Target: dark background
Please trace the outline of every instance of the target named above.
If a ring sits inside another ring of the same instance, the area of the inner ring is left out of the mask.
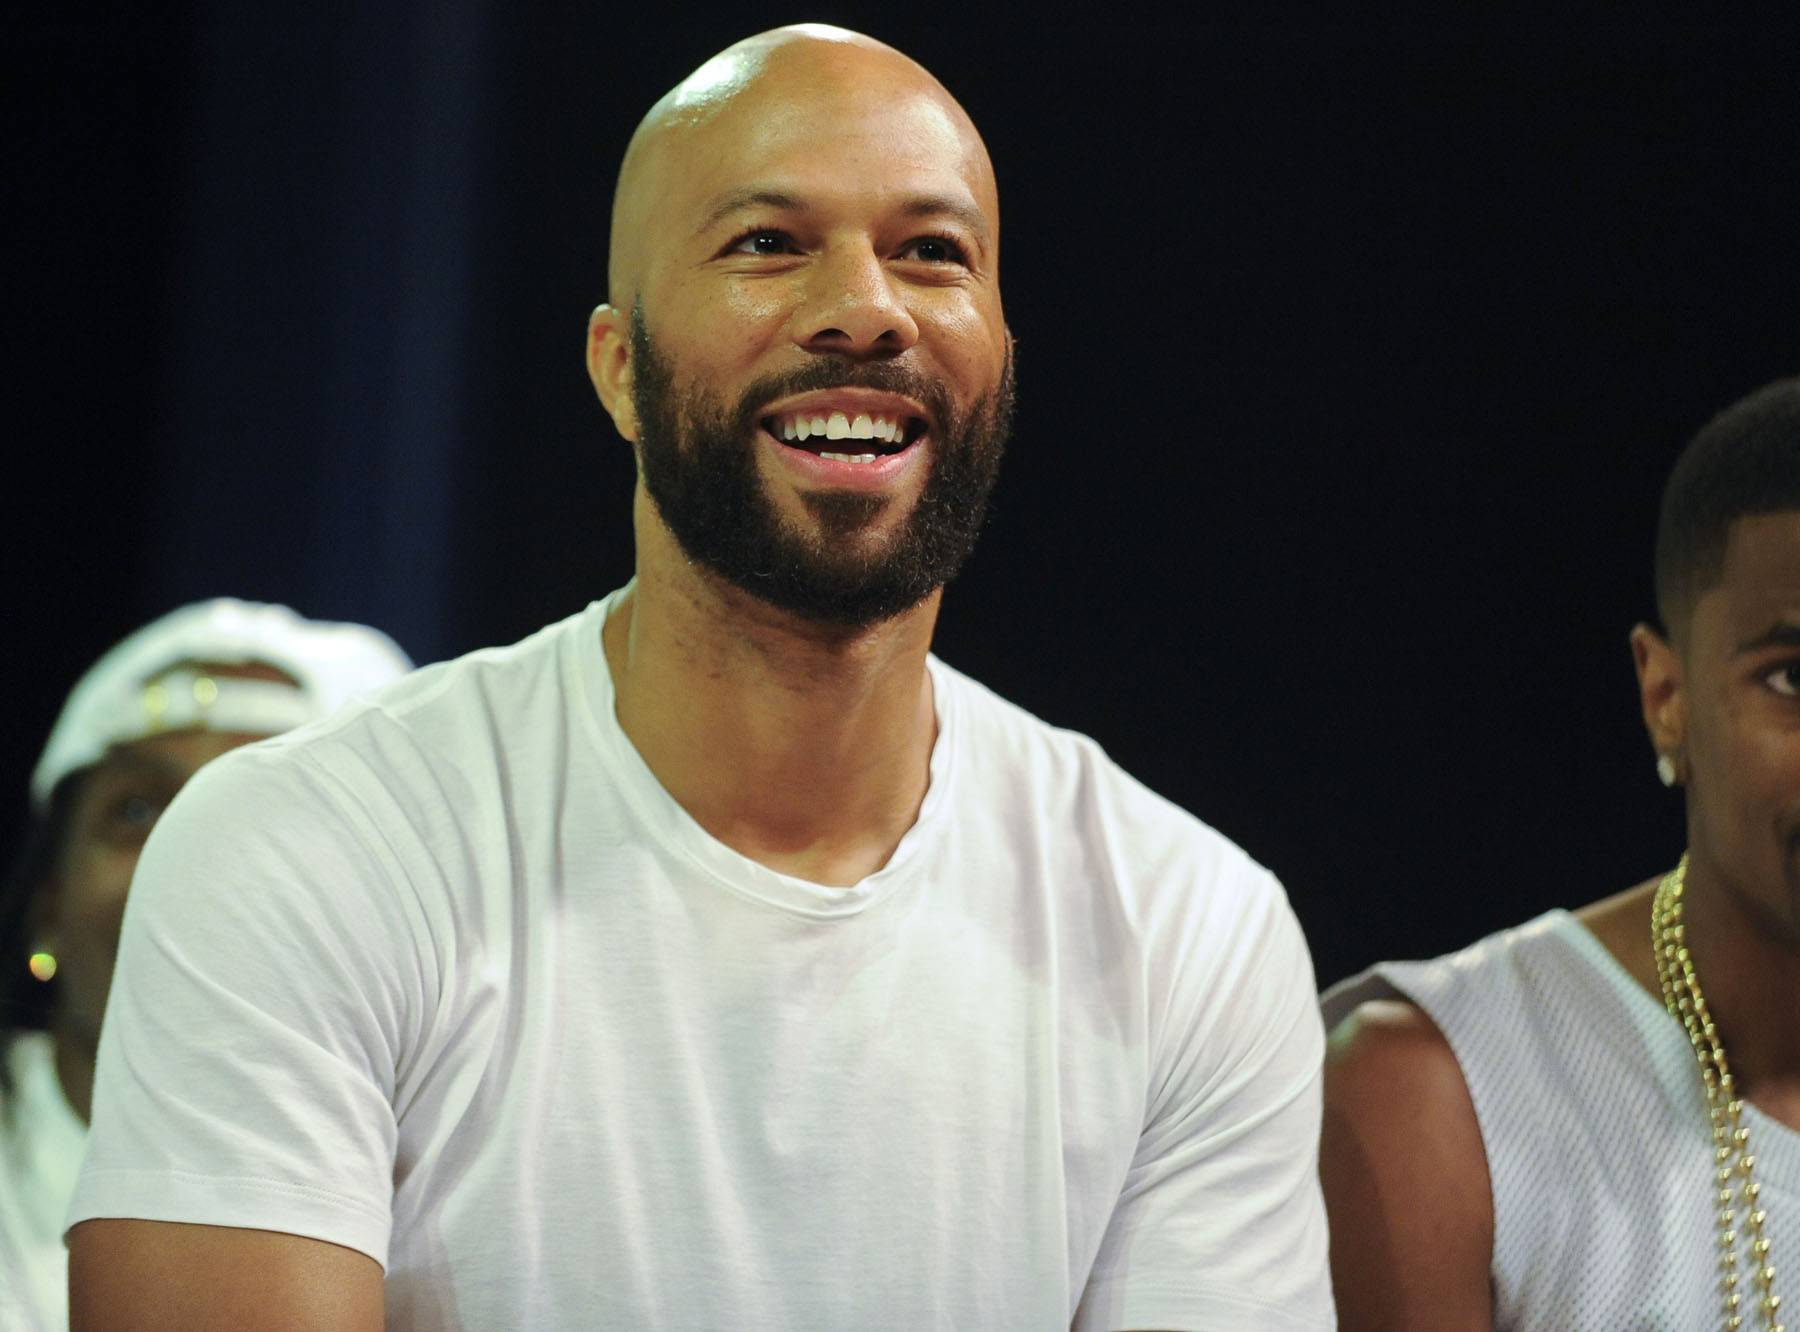
[[[1021,418],[982,549],[946,599],[939,653],[1047,719],[1094,734],[1127,768],[1240,841],[1286,880],[1327,981],[1382,955],[1428,955],[1544,909],[1610,893],[1671,863],[1682,842],[1679,800],[1657,786],[1637,713],[1625,634],[1648,613],[1655,502],[1673,456],[1708,415],[1766,380],[1799,370],[1800,92],[1792,21],[1385,19],[1268,6],[1215,20],[834,5],[799,14],[467,0],[282,8],[220,2],[149,7],[26,3],[6,19],[8,448],[4,763],[23,815],[26,776],[68,686],[106,645],[179,601],[226,592],[384,626],[422,661],[517,638],[628,577],[630,458],[593,398],[580,358],[586,312],[603,296],[606,222],[615,165],[638,115],[715,48],[792,16],[844,22],[902,46],[939,74],[984,129],[1002,181],[1008,316],[1020,340]]]

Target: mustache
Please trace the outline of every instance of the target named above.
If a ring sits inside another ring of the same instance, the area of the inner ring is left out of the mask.
[[[838,355],[824,355],[791,371],[770,373],[752,382],[740,395],[737,426],[745,430],[759,422],[765,404],[786,396],[831,389],[862,388],[910,397],[925,407],[937,428],[948,431],[956,424],[949,392],[940,381],[930,378],[912,366],[897,361],[865,362]]]

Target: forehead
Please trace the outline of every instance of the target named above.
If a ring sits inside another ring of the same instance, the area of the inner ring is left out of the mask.
[[[1781,619],[1800,623],[1800,511],[1742,517],[1734,521],[1729,531],[1719,580],[1700,597],[1695,608],[1696,625],[1709,620],[1721,629],[1739,635],[1744,631],[1760,632]]]
[[[94,768],[94,777],[112,781],[145,778],[177,783],[183,782],[208,761],[242,745],[265,737],[248,733],[226,732],[190,728],[165,732],[112,746]]]
[[[810,202],[855,204],[877,209],[919,195],[950,196],[977,209],[993,228],[997,207],[985,152],[965,120],[939,96],[917,86],[897,86],[883,78],[862,80],[834,70],[813,85],[771,76],[710,113],[673,129],[663,145],[662,195],[669,222],[689,231],[734,194],[759,189],[805,196]]]

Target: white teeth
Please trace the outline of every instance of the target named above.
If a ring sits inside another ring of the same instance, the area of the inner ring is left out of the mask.
[[[828,415],[790,416],[780,420],[778,430],[780,438],[787,442],[804,441],[814,436],[836,440],[848,438],[879,440],[887,444],[897,444],[905,439],[905,427],[903,421],[869,413],[858,413],[851,417],[847,412],[835,411]]]
[[[848,463],[869,463],[874,461],[877,455],[873,454],[862,454],[852,455],[822,451],[817,455],[823,459]]]

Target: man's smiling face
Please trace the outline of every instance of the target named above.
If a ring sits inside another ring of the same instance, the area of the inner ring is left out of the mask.
[[[1684,650],[1686,742],[1691,838],[1739,898],[1770,931],[1800,944],[1800,512],[1742,517],[1732,524],[1719,581],[1696,601]]]
[[[961,110],[915,65],[883,47],[803,38],[762,53],[749,74],[736,70],[692,98],[674,103],[622,173],[615,257],[614,301],[630,290],[629,411],[613,410],[623,433],[637,442],[646,488],[687,555],[770,603],[818,621],[861,626],[908,609],[953,575],[974,542],[1011,418],[1011,363],[997,281],[998,213],[987,154]]]

